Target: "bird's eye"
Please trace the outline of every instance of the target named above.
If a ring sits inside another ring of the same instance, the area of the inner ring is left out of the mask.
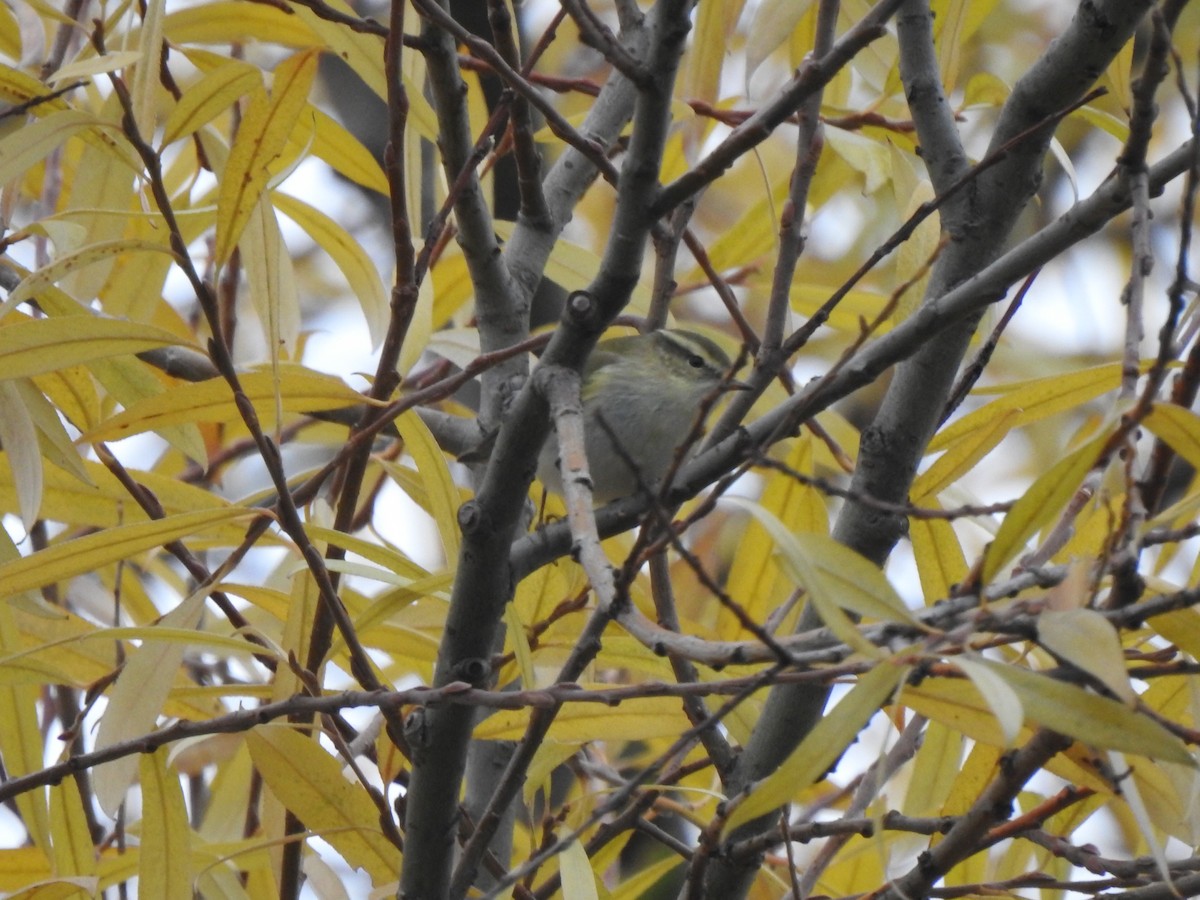
[[[704,358],[697,354],[693,354],[687,359],[690,366],[696,369],[704,368],[705,363]]]

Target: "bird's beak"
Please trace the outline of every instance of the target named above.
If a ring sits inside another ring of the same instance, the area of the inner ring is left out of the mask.
[[[727,392],[751,390],[752,386],[745,382],[733,379],[721,383],[721,391]]]

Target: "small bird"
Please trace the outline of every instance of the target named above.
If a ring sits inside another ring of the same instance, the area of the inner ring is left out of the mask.
[[[687,330],[670,329],[600,341],[588,360],[583,375],[582,392],[585,444],[595,503],[604,503],[636,493],[640,484],[653,488],[667,474],[679,446],[686,439],[703,399],[721,389],[743,389],[742,383],[723,380],[732,363],[724,351],[709,338]],[[562,495],[557,436],[552,432],[539,454],[537,475],[550,491]],[[601,417],[611,431],[622,452],[618,452],[600,422]]]

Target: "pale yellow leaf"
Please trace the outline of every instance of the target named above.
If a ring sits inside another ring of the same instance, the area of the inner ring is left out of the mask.
[[[819,598],[858,615],[884,621],[897,621],[915,625],[917,621],[878,567],[859,554],[829,536],[815,533],[793,534],[776,517],[759,504],[739,497],[726,497],[722,500],[750,512],[768,532],[778,548],[783,562],[795,580],[806,588],[813,599]]]
[[[955,663],[971,680],[994,714],[1004,740],[1004,747],[1014,746],[1024,720],[1024,710],[1020,699],[1015,690],[994,671],[971,657],[964,655],[955,659]]]
[[[907,674],[908,668],[885,661],[879,663],[860,677],[855,685],[832,709],[828,710],[800,744],[774,772],[755,784],[733,810],[724,825],[724,833],[777,808],[822,777],[875,714],[888,700]]]
[[[0,330],[0,378],[7,379],[40,374],[77,364],[124,354],[133,354],[158,347],[186,343],[170,332],[148,325],[96,317],[85,319],[74,316],[34,319],[12,313]]]
[[[163,49],[163,21],[165,12],[166,0],[144,0],[142,7],[142,22],[138,37],[139,43],[139,60],[134,69],[130,96],[132,103],[133,118],[139,134],[147,139],[152,137],[156,128],[157,94],[161,88],[160,84]]]
[[[281,355],[291,356],[300,330],[299,302],[291,258],[283,239],[269,195],[264,193],[252,210],[241,237],[242,263],[245,270],[249,297],[262,326],[273,364]],[[271,429],[279,425],[272,416]]]
[[[205,74],[199,81],[188,88],[172,108],[164,126],[162,141],[164,147],[182,138],[187,137],[232,106],[236,101],[262,84],[261,73],[257,67],[237,60],[229,60],[227,64]]]
[[[839,156],[853,169],[862,175],[865,180],[863,192],[868,195],[872,194],[888,183],[893,171],[893,166],[890,145],[886,142],[854,132],[831,128],[826,131],[825,137],[830,149]]]
[[[1182,741],[1152,719],[1114,700],[1094,694],[1081,687],[1015,666],[985,660],[984,663],[1008,683],[1018,695],[1028,717],[1039,724],[1097,748],[1122,751],[1193,766],[1195,762]]]
[[[989,421],[1009,410],[1016,410],[1018,415],[1012,427],[1017,428],[1079,406],[1117,388],[1120,382],[1121,368],[1119,362],[1002,386],[975,389],[976,395],[1001,394],[1000,398],[962,417],[941,430],[930,442],[927,453],[937,452],[979,428]]]
[[[597,891],[596,878],[585,850],[579,841],[575,839],[562,852],[559,858],[559,864],[562,883],[562,892],[564,900],[598,900],[599,896]]]
[[[281,192],[276,192],[273,197],[276,208],[295,222],[330,256],[346,278],[347,283],[357,298],[371,333],[373,343],[376,347],[382,340],[389,316],[389,301],[388,294],[374,262],[358,240],[332,219],[309,204]]]
[[[365,869],[376,886],[394,881],[400,866],[400,852],[382,833],[379,826],[379,811],[361,784],[349,781],[342,775],[342,766],[315,741],[289,728],[280,726],[259,728],[247,734],[247,742],[256,766],[270,791],[310,830],[329,843],[352,867]]]
[[[14,485],[22,522],[27,532],[39,518],[43,492],[43,465],[33,421],[14,382],[0,379],[0,445],[6,449],[14,480]],[[0,329],[1,342],[4,329]]]
[[[970,571],[960,542],[952,525],[944,519],[915,517],[909,517],[909,536],[925,602],[932,603],[949,596],[953,586],[960,584]],[[935,499],[926,498],[921,505],[940,509]]]
[[[987,552],[983,573],[984,583],[989,582],[1013,556],[1019,552],[1037,529],[1059,511],[1078,488],[1084,476],[1095,463],[1106,439],[1102,437],[1090,442],[1067,456],[1042,474],[1016,502],[1006,515]]]
[[[1019,414],[1017,410],[1009,409],[980,424],[979,428],[966,434],[950,445],[944,454],[914,480],[910,494],[913,503],[920,505],[959,480],[961,476],[970,470],[1005,438],[1015,426]]]
[[[43,117],[69,108],[68,102],[61,97],[49,98],[50,92],[40,80],[27,73],[0,62],[0,99],[14,105],[29,104],[33,101],[40,101],[32,104],[30,110],[36,116]]]
[[[66,82],[89,78],[95,75],[107,73],[136,63],[141,56],[141,50],[131,51],[110,51],[103,55],[82,56],[56,69],[47,79],[47,84],[60,85]]]
[[[72,876],[91,876],[97,873],[97,854],[94,847],[77,782],[71,777],[52,787],[49,792],[50,827],[53,840],[52,854],[56,871],[59,875]]]
[[[1194,467],[1200,468],[1200,417],[1190,410],[1173,403],[1156,403],[1146,417],[1142,420],[1142,424],[1165,443],[1181,457]]]
[[[188,646],[178,642],[163,642],[147,639],[129,654],[108,697],[108,703],[100,722],[95,745],[98,750],[145,734],[153,730]],[[97,801],[106,814],[113,816],[121,804],[138,768],[138,756],[126,756],[96,767],[93,783]],[[199,589],[165,615],[160,622],[164,627],[195,629],[203,610],[208,592]]]
[[[217,205],[217,229],[214,253],[217,261],[222,264],[229,258],[267,185],[270,165],[283,151],[302,111],[306,107],[309,90],[315,75],[318,53],[314,50],[306,50],[286,59],[276,67],[269,99],[261,90],[252,93],[221,177]]]
[[[1062,610],[1046,609],[1037,618],[1038,640],[1044,647],[1096,678],[1127,704],[1133,707],[1137,698],[1129,679],[1119,635],[1111,623],[1097,611],[1084,608]]]
[[[188,817],[178,773],[168,763],[169,748],[163,747],[153,753],[140,755],[139,770],[142,800],[141,854],[139,860],[139,891],[143,896],[169,898],[191,896],[194,890],[192,865],[191,838]]]
[[[0,597],[8,597],[29,589],[63,581],[183,537],[189,536],[237,518],[256,514],[252,510],[230,507],[181,514],[161,519],[120,526],[59,543],[18,559],[0,563]]]
[[[811,5],[811,0],[764,0],[756,9],[751,20],[745,48],[745,74],[744,79],[747,89],[753,75],[760,65],[779,47],[787,41]]]
[[[457,514],[460,501],[458,489],[449,471],[445,456],[440,449],[428,428],[415,411],[409,410],[399,417],[395,423],[405,443],[405,449],[413,458],[423,482],[428,508],[435,521],[446,559],[452,563],[458,560],[460,537]]]
[[[24,125],[14,133],[0,140],[0,184],[9,182],[21,176],[69,138],[100,123],[95,116],[82,110],[68,109],[52,113],[46,117]]]
[[[336,171],[351,181],[385,196],[390,193],[386,175],[376,159],[357,138],[333,118],[319,109],[313,107],[315,131],[310,153],[326,162]]]
[[[648,740],[658,737],[678,736],[690,726],[678,700],[673,698],[651,697],[627,700],[614,707],[598,703],[567,703],[558,714],[549,731],[549,740],[579,743],[595,740]],[[488,717],[477,725],[473,734],[477,740],[515,740],[523,737],[529,718],[529,710],[503,710]]]
[[[179,7],[166,16],[164,23],[164,34],[174,44],[243,44],[250,40],[259,40],[270,44],[292,47],[310,47],[321,43],[312,29],[298,16],[275,7],[226,0],[200,5]]]
[[[192,422],[240,420],[228,382],[219,378],[180,386],[169,392],[150,397],[113,416],[83,437],[83,441],[116,440],[147,431],[158,431],[166,426]],[[365,397],[338,379],[296,366],[282,365],[278,385],[269,371],[254,371],[241,376],[240,383],[245,394],[260,412],[274,411],[277,396],[284,411],[311,412],[349,406],[368,401]]]
[[[506,645],[514,654],[522,685],[527,689],[534,689],[542,686],[537,678],[528,636],[515,603],[506,603],[504,617],[506,629]]]
[[[109,264],[122,255],[143,252],[151,252],[171,255],[170,248],[161,243],[136,239],[116,239],[88,245],[60,256],[50,263],[27,275],[8,296],[0,310],[0,315],[38,295],[48,286],[57,282],[90,266],[101,264]]]

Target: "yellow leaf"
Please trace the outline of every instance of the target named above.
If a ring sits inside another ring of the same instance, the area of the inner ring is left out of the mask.
[[[1019,411],[1009,409],[981,424],[979,428],[966,434],[952,445],[924,472],[915,479],[911,491],[912,502],[919,505],[957,481],[1003,440],[1015,426]]]
[[[242,508],[231,507],[179,514],[161,519],[116,527],[57,544],[18,559],[0,563],[0,598],[12,596],[26,590],[64,581],[144,551],[199,532],[239,517],[255,515],[253,511]]]
[[[390,190],[386,175],[376,159],[357,138],[333,118],[319,109],[314,108],[315,135],[310,149],[312,154],[326,162],[336,171],[351,181],[387,197]]]
[[[136,403],[105,421],[96,429],[83,436],[82,441],[116,440],[147,431],[158,431],[166,426],[205,421],[227,422],[241,420],[228,383],[223,379],[217,378],[201,382],[186,384]],[[277,392],[283,411],[310,412],[343,407],[367,402],[366,398],[336,378],[295,366],[281,366],[281,375],[277,385],[270,371],[258,371],[245,374],[239,379],[243,390],[257,410],[274,411]]]
[[[167,331],[152,326],[90,316],[86,321],[74,316],[34,319],[23,316],[0,328],[0,380],[35,375],[66,368],[72,365],[125,354],[134,354],[161,346],[185,343],[182,339]],[[13,312],[8,318],[13,319],[18,315]]]
[[[42,82],[27,73],[0,62],[0,99],[14,105],[27,104],[40,98],[47,97],[50,92]],[[55,112],[69,109],[69,104],[61,97],[47,99],[30,107],[30,111],[36,116],[45,117]]]
[[[564,900],[598,900],[596,878],[585,850],[579,840],[574,840],[564,849],[559,858],[559,863]]]
[[[745,83],[748,87],[754,73],[773,51],[786,42],[810,7],[812,0],[765,0],[754,12],[745,45]]]
[[[727,580],[726,588],[731,597],[741,604],[752,619],[763,622],[774,607],[794,586],[779,578],[779,567],[774,558],[774,544],[764,526],[753,518],[744,530],[732,557],[733,561]],[[810,485],[803,484],[785,471],[771,471],[765,475],[766,480],[759,503],[778,518],[790,532],[828,533],[828,516],[821,493]],[[786,462],[790,469],[809,476],[814,474],[814,451],[812,435],[805,433],[791,442]],[[721,636],[730,639],[741,630],[741,625],[733,615],[720,619],[722,626]]]
[[[188,648],[188,644],[148,639],[130,653],[109,695],[96,737],[96,748],[101,749],[135,738],[152,730],[168,695],[176,673]],[[100,765],[95,769],[94,786],[97,802],[109,816],[115,815],[138,768],[138,757],[127,756]],[[161,619],[163,627],[194,629],[202,615],[207,592],[198,589]]]
[[[689,727],[679,700],[672,698],[638,698],[624,701],[614,708],[600,703],[567,703],[558,714],[549,731],[549,740],[579,743],[596,740],[647,740],[658,737],[677,736]],[[529,710],[503,710],[485,719],[476,726],[473,737],[483,740],[516,740],[523,736],[529,719]]]
[[[229,60],[227,64],[205,74],[199,81],[188,88],[173,107],[165,124],[161,145],[165,147],[175,141],[190,135],[229,108],[240,98],[262,84],[261,73],[257,67],[237,60]]]
[[[405,449],[412,457],[422,478],[429,510],[438,529],[446,559],[452,563],[457,560],[459,553],[459,527],[457,521],[459,493],[451,475],[445,457],[428,428],[414,410],[409,410],[397,419],[395,423],[405,443]]]
[[[335,221],[303,201],[277,191],[272,197],[276,208],[295,222],[328,254],[345,276],[347,283],[358,299],[371,332],[373,342],[377,344],[381,341],[388,322],[389,304],[388,293],[373,261],[360,242]]]
[[[135,65],[130,93],[133,117],[138,133],[148,139],[154,134],[156,124],[157,94],[160,89],[161,67],[163,52],[163,23],[166,0],[147,0],[142,6],[142,24],[138,35],[139,62]]]
[[[287,727],[263,727],[248,733],[247,740],[255,765],[273,794],[311,831],[333,846],[352,867],[365,869],[376,886],[394,882],[400,867],[400,852],[382,833],[379,826],[379,811],[361,784],[349,781],[342,775],[342,767],[313,740]]]
[[[734,809],[724,825],[724,833],[775,809],[823,776],[878,710],[884,705],[907,674],[908,668],[883,661],[860,677],[855,685],[817,724],[801,743],[775,771],[754,785],[747,796]]]
[[[267,185],[270,164],[282,153],[305,105],[316,68],[319,53],[311,48],[282,61],[276,68],[270,97],[260,90],[253,93],[232,146],[221,178],[217,204],[217,230],[214,252],[216,261],[223,264],[229,258]]]
[[[50,818],[55,870],[59,875],[80,876],[96,875],[97,868],[96,852],[94,848],[77,783],[74,778],[69,778],[50,788]]]
[[[269,194],[263,193],[253,208],[241,237],[242,263],[245,270],[249,296],[264,331],[271,353],[272,367],[278,361],[281,349],[285,355],[291,355],[300,329],[299,301],[296,289],[291,257],[285,245]],[[276,424],[276,416],[271,416],[272,427]]]
[[[783,561],[794,579],[806,588],[813,599],[826,602],[859,615],[885,621],[899,621],[916,626],[916,620],[877,566],[829,536],[820,534],[793,534],[778,519],[759,504],[737,497],[724,497],[724,501],[747,510],[766,528],[779,550]]]
[[[66,109],[22,126],[14,133],[0,140],[0,183],[7,183],[21,176],[69,138],[80,132],[98,125],[101,121],[91,114],[80,110]]]
[[[933,453],[945,448],[1009,410],[1016,410],[1018,415],[1010,427],[1014,429],[1079,406],[1118,387],[1121,375],[1121,364],[1115,363],[997,387],[977,389],[976,395],[999,393],[1004,394],[1000,398],[964,416],[943,429],[931,440],[927,452]]]
[[[926,603],[931,603],[949,596],[953,586],[962,582],[969,570],[963,550],[952,525],[944,519],[929,519],[918,517],[909,517],[909,535],[923,593]],[[934,499],[926,498],[921,505],[940,508]]]
[[[61,255],[52,262],[26,276],[11,293],[5,302],[4,309],[11,309],[38,295],[48,286],[92,265],[109,263],[122,255],[143,252],[153,252],[171,255],[171,248],[161,243],[137,239],[117,239],[87,245],[68,253]]]
[[[995,672],[972,657],[964,655],[956,658],[955,663],[969,678],[991,709],[1004,740],[1003,746],[1010,747],[1014,745],[1024,721],[1024,709],[1016,691]]]
[[[1141,423],[1168,445],[1181,457],[1194,467],[1200,468],[1200,417],[1190,410],[1173,403],[1156,403]]]
[[[1193,766],[1195,762],[1182,741],[1149,717],[1134,711],[1117,701],[1094,694],[1078,686],[1018,667],[985,660],[985,664],[1007,682],[1019,696],[1028,717],[1043,726],[1098,748],[1116,750]]]
[[[227,0],[176,9],[164,19],[164,33],[171,44],[242,44],[250,40],[258,40],[272,44],[293,47],[310,47],[319,43],[317,36],[300,17],[269,6]]]
[[[19,511],[26,530],[31,529],[39,517],[43,491],[43,465],[33,421],[13,381],[0,380],[0,445],[6,448],[14,479]],[[0,341],[4,332],[0,331]]]
[[[1113,625],[1097,611],[1084,608],[1061,610],[1049,609],[1042,612],[1037,619],[1038,641],[1046,648],[1097,679],[1129,706],[1134,706],[1137,697],[1130,683],[1120,639]]]
[[[187,812],[178,773],[167,763],[169,748],[163,747],[153,753],[140,755],[139,771],[142,797],[141,853],[139,859],[139,893],[145,897],[190,897],[194,891],[190,831]]]
[[[1061,509],[1079,486],[1084,476],[1095,463],[1106,439],[1102,437],[1090,442],[1067,456],[1041,475],[1009,511],[987,551],[983,574],[984,583],[989,582],[1024,545],[1031,535]]]

